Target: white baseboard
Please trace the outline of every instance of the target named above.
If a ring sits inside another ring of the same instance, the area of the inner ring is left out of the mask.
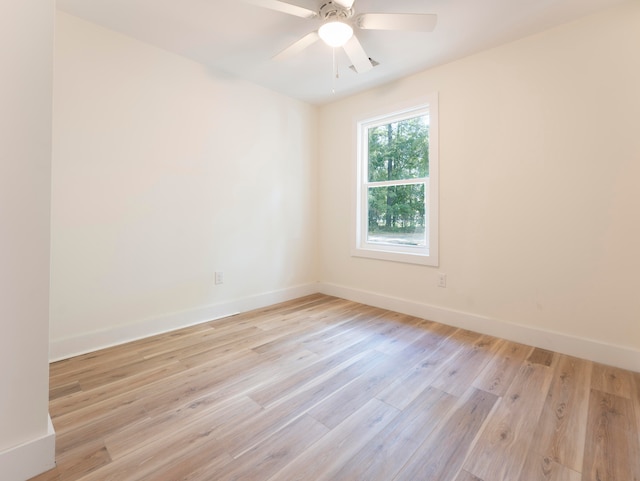
[[[55,467],[55,432],[49,416],[47,433],[35,439],[0,453],[0,476],[3,481],[24,481],[38,475]]]
[[[634,371],[640,372],[640,351],[628,347],[609,344],[594,340],[459,311],[329,283],[312,283],[225,302],[196,309],[168,314],[164,316],[59,340],[52,340],[50,344],[50,361],[54,361],[67,358],[143,338],[217,319],[282,302],[318,292],[438,322],[585,359]]]
[[[322,293],[377,307],[386,309],[497,337],[609,365],[640,372],[640,351],[628,347],[609,344],[596,340],[578,337],[548,330],[505,321],[417,302],[328,283],[320,283],[317,288]]]
[[[319,292],[316,284],[312,283],[246,297],[199,308],[167,314],[163,316],[139,321],[127,324],[68,338],[51,340],[49,357],[51,362],[72,357],[105,348],[182,328],[191,326],[278,303]]]

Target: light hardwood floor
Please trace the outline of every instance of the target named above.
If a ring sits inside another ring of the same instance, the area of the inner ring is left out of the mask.
[[[323,295],[315,295],[51,364],[50,411],[57,435],[57,467],[33,480],[128,481],[150,480],[255,481],[325,480],[390,481],[640,481],[640,374],[634,373]]]

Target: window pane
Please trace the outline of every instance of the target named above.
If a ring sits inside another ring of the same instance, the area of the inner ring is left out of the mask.
[[[382,187],[369,187],[368,192],[368,223],[367,242],[397,245],[426,246],[425,225],[425,186],[423,182],[418,184]]]
[[[368,132],[368,172],[369,182],[418,178],[428,177],[429,173],[429,118],[427,114],[375,127],[369,127]]]

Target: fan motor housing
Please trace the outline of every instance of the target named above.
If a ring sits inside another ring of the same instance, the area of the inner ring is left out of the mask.
[[[353,15],[353,8],[348,9],[332,1],[327,1],[320,6],[319,13],[320,18],[327,21],[334,20],[345,20],[351,18]]]

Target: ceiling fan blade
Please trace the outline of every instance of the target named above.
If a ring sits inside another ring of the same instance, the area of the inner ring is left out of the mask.
[[[353,6],[354,2],[354,0],[333,0],[334,2],[335,3],[336,3],[347,9],[349,9]]]
[[[396,30],[417,31],[430,32],[435,28],[437,21],[437,15],[433,14],[409,14],[375,13],[368,13],[357,16],[356,25],[361,29],[384,30]]]
[[[282,51],[273,57],[274,60],[283,60],[288,58],[302,51],[320,39],[317,30],[306,35],[286,48]]]
[[[304,18],[312,18],[318,14],[314,11],[304,7],[283,1],[277,0],[245,0],[247,3],[266,8],[288,14]]]
[[[373,66],[367,54],[355,35],[353,35],[347,43],[343,47],[347,55],[352,63],[354,68],[357,73],[364,73],[372,69]]]

